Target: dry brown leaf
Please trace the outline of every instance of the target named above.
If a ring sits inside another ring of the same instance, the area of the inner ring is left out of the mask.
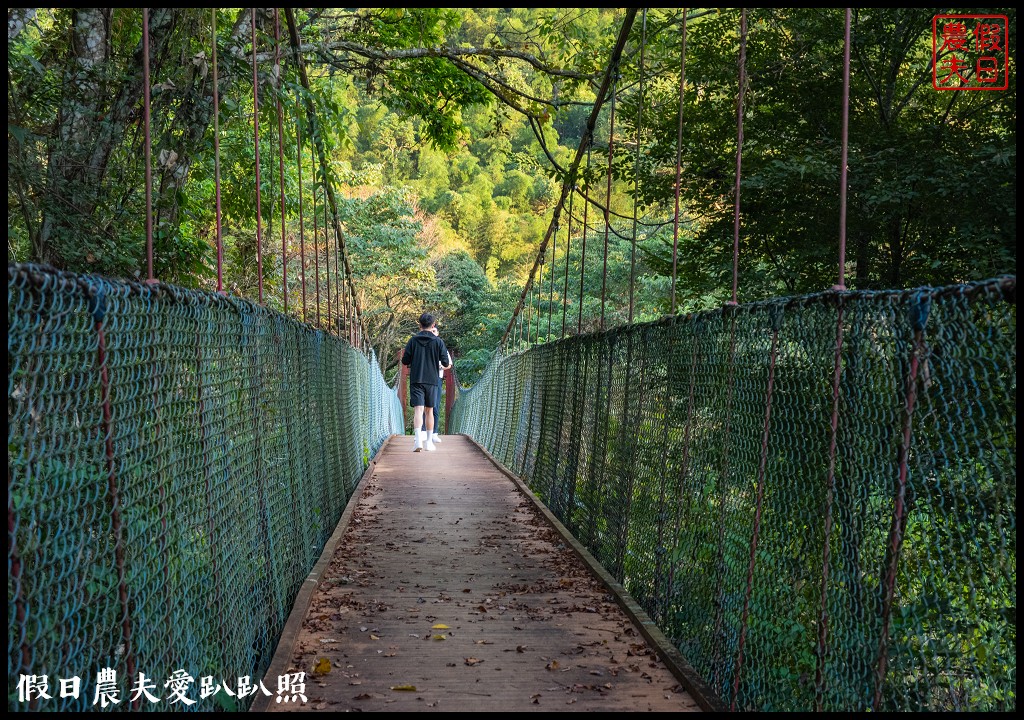
[[[416,692],[417,690],[416,685],[399,685],[397,686],[391,686],[390,690],[401,692]]]
[[[545,667],[549,670],[559,670],[559,664],[557,660],[551,660]]]
[[[468,657],[464,659],[465,665],[470,666],[474,666],[485,661],[474,657]]]

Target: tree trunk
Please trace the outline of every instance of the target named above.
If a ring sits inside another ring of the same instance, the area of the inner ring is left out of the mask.
[[[108,55],[109,10],[97,8],[84,8],[73,11],[72,26],[72,39],[65,77],[65,94],[58,117],[57,144],[49,154],[47,183],[49,192],[44,208],[42,225],[34,249],[36,257],[40,262],[58,264],[60,259],[50,240],[63,220],[74,214],[81,204],[96,196],[96,189],[89,187],[85,181],[92,147],[92,133],[98,114],[96,104],[101,95],[99,91],[99,67]]]
[[[47,184],[43,201],[41,227],[34,249],[35,260],[62,267],[81,264],[90,244],[84,236],[97,233],[110,235],[110,230],[96,214],[107,188],[109,163],[131,128],[142,125],[143,70],[141,38],[128,63],[129,71],[117,77],[115,87],[105,87],[101,80],[111,69],[106,62],[111,54],[109,31],[112,8],[75,10],[72,22],[73,40],[67,63],[64,95],[58,115],[56,140],[48,156]],[[188,175],[188,169],[213,113],[208,74],[190,64],[187,80],[163,89],[158,105],[174,108],[172,124],[152,147],[156,156],[162,146],[176,154],[176,161],[162,169],[163,204],[171,209],[164,222],[177,223],[176,198]],[[174,67],[177,36],[188,33],[188,19],[195,18],[197,28],[203,24],[194,10],[162,8],[153,10],[150,19],[151,68]],[[241,11],[234,25],[228,51],[235,57],[234,67],[244,59],[245,38],[250,27],[248,10]],[[221,74],[222,86],[231,82],[230,66]],[[107,272],[127,272],[131,268],[103,267]],[[151,77],[152,86],[161,83],[159,78]]]
[[[897,216],[890,220],[888,231],[889,237],[889,270],[887,280],[889,286],[895,288],[899,287],[901,276],[901,270],[903,255],[903,242],[901,217]]]
[[[17,37],[24,29],[28,22],[32,20],[36,14],[37,8],[15,8],[9,10],[8,17],[8,41],[9,43]]]

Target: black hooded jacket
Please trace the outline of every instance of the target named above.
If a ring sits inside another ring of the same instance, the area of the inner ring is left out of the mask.
[[[438,363],[446,366],[450,364],[450,355],[443,341],[440,337],[433,335],[429,330],[422,330],[410,338],[405,347],[401,364],[410,366],[409,383],[434,384],[439,383],[438,372]]]

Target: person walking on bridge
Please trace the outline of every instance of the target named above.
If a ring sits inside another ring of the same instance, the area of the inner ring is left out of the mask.
[[[434,401],[432,410],[433,420],[433,431],[430,435],[432,442],[436,444],[442,442],[438,432],[440,425],[439,410],[441,402],[441,386],[443,382],[445,368],[451,368],[452,362],[449,350],[447,356],[442,358],[438,365],[438,381],[434,388]],[[426,416],[430,414],[431,408],[425,408],[424,413],[425,418],[424,424],[421,429],[426,433]],[[436,324],[429,330],[433,335],[438,336],[439,330]]]
[[[419,332],[412,336],[407,343],[403,353],[402,364],[409,367],[410,398],[409,403],[414,409],[413,425],[415,436],[413,451],[418,452],[424,449],[431,452],[436,449],[432,437],[434,430],[434,412],[424,415],[424,407],[432,409],[435,403],[435,390],[438,385],[438,366],[450,367],[450,355],[442,339],[431,331],[436,325],[435,317],[429,313],[423,313],[418,320]],[[419,430],[425,421],[426,432]]]

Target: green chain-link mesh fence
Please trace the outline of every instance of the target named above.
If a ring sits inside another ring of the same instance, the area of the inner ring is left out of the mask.
[[[389,434],[402,431],[401,408],[394,390],[386,386],[377,365],[343,341],[249,302],[162,285],[154,286],[60,273],[34,266],[8,266],[8,501],[9,709],[29,709],[15,690],[20,674],[48,675],[50,700],[40,700],[39,709],[81,709],[93,706],[92,682],[101,668],[116,669],[122,710],[129,706],[128,691],[139,671],[156,682],[158,696],[165,697],[164,681],[179,667],[197,679],[187,696],[198,700],[201,675],[234,687],[238,677],[262,678],[299,587],[324,546],[368,461]],[[58,698],[57,680],[78,675],[84,681],[80,700]],[[192,707],[246,706],[221,693]],[[142,700],[143,709],[174,709],[181,706]]]
[[[727,707],[763,710],[990,710],[1015,708],[1015,482],[1016,309],[1014,277],[971,285],[883,293],[831,293],[734,307],[567,339],[495,359],[479,384],[461,394],[453,412],[456,431],[470,434],[525,480],[571,531],[634,596]],[[835,374],[837,338],[840,342],[840,374]]]

